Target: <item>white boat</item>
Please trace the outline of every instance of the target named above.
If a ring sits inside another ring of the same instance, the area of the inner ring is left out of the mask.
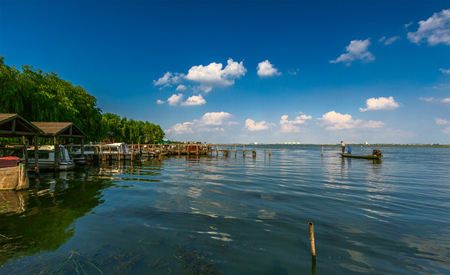
[[[55,170],[55,145],[43,145],[38,147],[38,156],[39,168],[43,170]],[[59,170],[70,170],[74,168],[74,163],[70,156],[68,151],[63,145],[59,145]],[[28,154],[28,159],[29,165],[34,166],[35,162],[34,155],[34,146],[27,148]],[[22,160],[25,161],[24,157],[22,157]]]
[[[115,143],[100,145],[100,152],[98,152],[102,155],[104,155],[108,158],[115,159],[119,156],[117,155],[120,154],[120,158],[123,159],[131,159],[131,153],[126,144],[122,142],[123,143]]]

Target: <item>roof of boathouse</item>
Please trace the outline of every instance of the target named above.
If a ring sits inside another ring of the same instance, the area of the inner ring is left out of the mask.
[[[37,127],[43,131],[43,133],[38,136],[45,137],[57,137],[55,136],[64,137],[77,137],[81,138],[86,137],[88,136],[82,132],[80,128],[79,128],[72,122],[31,122],[33,125]]]
[[[11,113],[0,113],[0,137],[12,137],[29,136],[33,136],[42,134],[43,132],[41,129],[17,114]]]

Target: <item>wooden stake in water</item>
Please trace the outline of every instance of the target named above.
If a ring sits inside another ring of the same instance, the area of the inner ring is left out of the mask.
[[[316,259],[315,243],[314,234],[314,230],[313,223],[311,222],[308,223],[309,229],[309,233],[310,237],[311,247],[312,258],[315,259]]]

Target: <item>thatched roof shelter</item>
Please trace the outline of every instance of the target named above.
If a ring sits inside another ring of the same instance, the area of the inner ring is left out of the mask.
[[[36,126],[29,122],[19,115],[17,114],[4,113],[0,113],[0,137],[11,137],[34,136],[43,134],[43,131]]]
[[[77,138],[83,138],[87,137],[74,123],[70,122],[30,122],[36,127],[37,127],[43,131],[43,134],[38,135],[41,137],[53,137],[60,136],[58,137]]]

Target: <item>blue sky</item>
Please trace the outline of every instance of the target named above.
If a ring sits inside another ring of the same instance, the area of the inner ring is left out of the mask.
[[[363,142],[376,143],[450,143],[450,4],[446,1],[42,1],[0,0],[0,55],[4,55],[6,64],[19,66],[27,64],[41,70],[58,72],[62,78],[82,86],[95,96],[102,111],[159,124],[170,140],[238,143],[243,142],[275,143],[290,142],[313,143]]]

